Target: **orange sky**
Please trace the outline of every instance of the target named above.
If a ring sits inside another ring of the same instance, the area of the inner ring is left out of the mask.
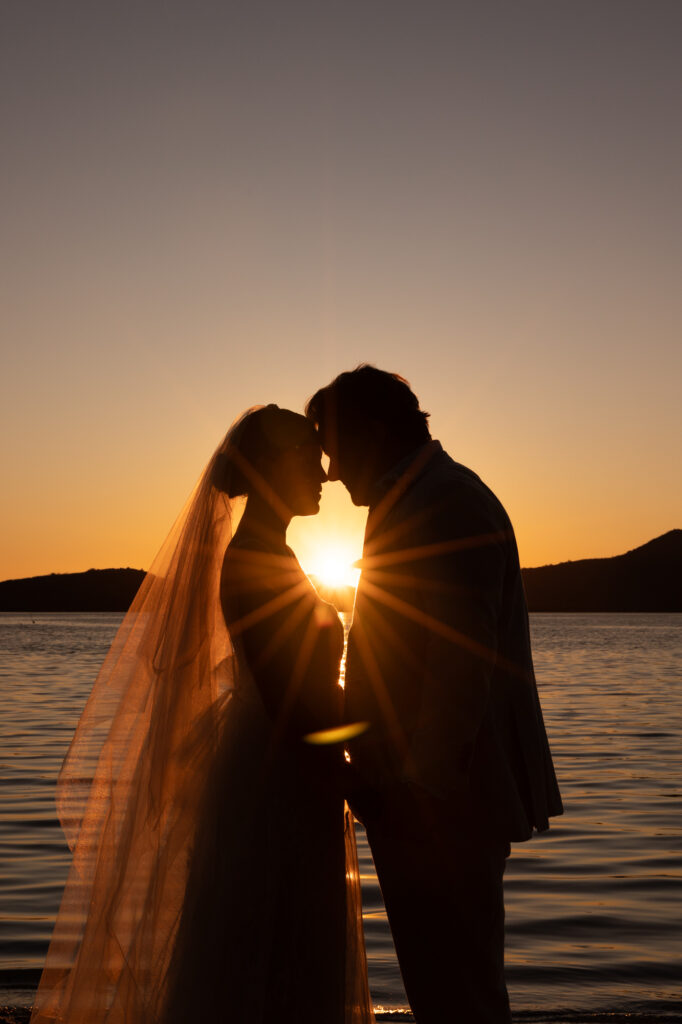
[[[523,565],[619,553],[682,524],[680,287],[682,144],[680,140],[682,9],[677,2],[433,4],[383,0],[364,5],[171,3],[159,6],[43,3],[4,6],[0,33],[4,146],[2,288],[4,333],[0,409],[3,442],[0,579],[109,566],[147,567],[220,436],[244,407],[272,401],[300,410],[312,391],[363,360],[407,376],[431,417],[432,430],[454,457],[474,468],[502,499],[515,523]],[[338,485],[327,485],[320,518],[293,523],[291,541],[308,569],[331,536],[360,554],[363,517]]]

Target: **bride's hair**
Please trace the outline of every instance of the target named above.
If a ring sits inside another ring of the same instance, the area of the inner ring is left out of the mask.
[[[317,442],[317,436],[311,422],[306,417],[271,404],[250,409],[233,425],[215,459],[212,476],[213,486],[231,499],[248,495],[258,486],[257,480],[267,476],[267,467],[285,450]]]

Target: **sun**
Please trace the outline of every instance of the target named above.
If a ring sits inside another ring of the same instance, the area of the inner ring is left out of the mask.
[[[310,575],[314,575],[324,584],[329,587],[356,586],[360,575],[360,570],[353,567],[354,555],[345,547],[340,544],[328,544],[317,552],[306,567]]]

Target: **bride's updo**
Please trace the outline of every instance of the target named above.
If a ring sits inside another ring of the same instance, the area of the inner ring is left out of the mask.
[[[319,442],[314,427],[306,417],[271,404],[247,410],[230,430],[220,451],[216,454],[212,474],[212,485],[232,498],[249,495],[257,486],[257,480],[268,477],[268,469],[285,450]]]

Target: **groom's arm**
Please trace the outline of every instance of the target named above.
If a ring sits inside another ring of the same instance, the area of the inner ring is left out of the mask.
[[[497,658],[499,620],[507,549],[506,529],[487,497],[474,490],[442,503],[434,509],[421,546],[436,553],[420,560],[415,570],[414,604],[425,631],[423,666],[420,675],[421,703],[404,766],[404,778],[436,796],[447,797],[466,791],[468,772],[476,738],[488,705],[491,679]]]

